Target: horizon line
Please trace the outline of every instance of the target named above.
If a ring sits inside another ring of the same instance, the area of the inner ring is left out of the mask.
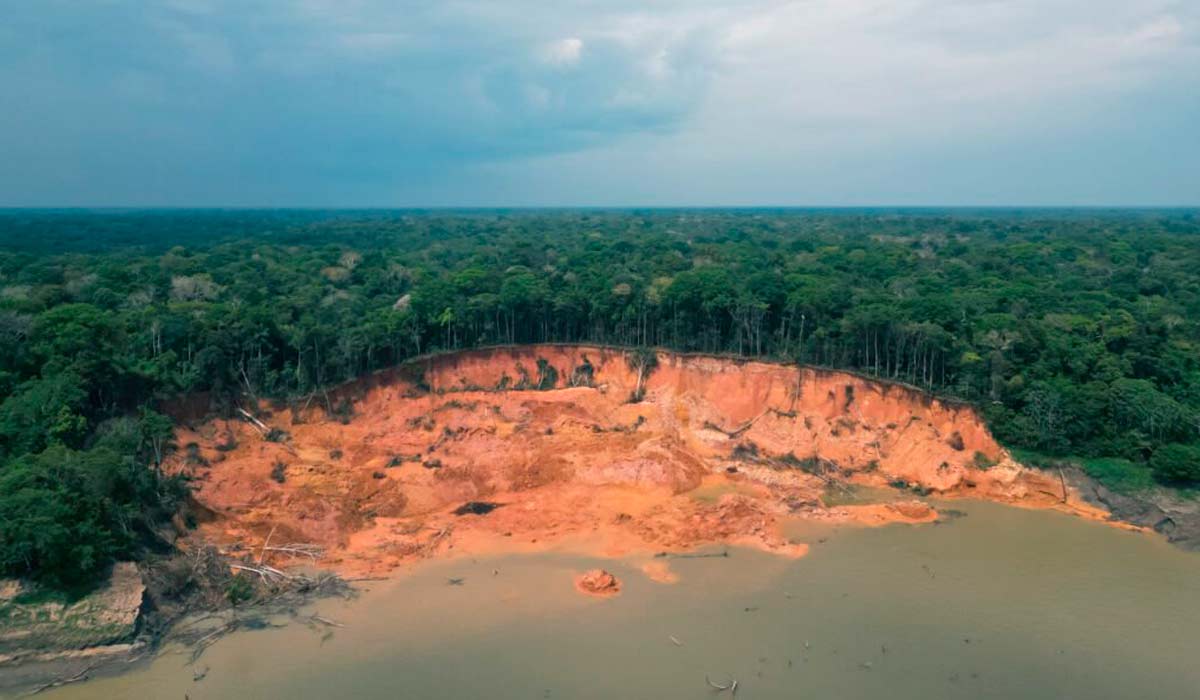
[[[853,205],[831,204],[665,204],[648,205],[626,204],[586,205],[532,205],[526,204],[504,205],[275,205],[215,205],[209,204],[187,205],[0,205],[0,212],[121,212],[142,211],[146,212],[197,211],[226,212],[247,211],[476,211],[576,211],[693,210],[777,210],[781,211],[856,210],[1114,210],[1141,211],[1200,211],[1200,203],[1194,204],[859,204]]]

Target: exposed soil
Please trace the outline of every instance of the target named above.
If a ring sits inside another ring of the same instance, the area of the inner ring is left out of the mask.
[[[621,589],[621,583],[614,575],[602,569],[594,569],[583,573],[575,578],[575,586],[581,593],[601,597],[609,597],[619,594]]]
[[[169,468],[193,475],[196,500],[208,513],[197,534],[233,551],[259,551],[271,531],[274,545],[317,544],[325,549],[319,565],[350,575],[376,575],[427,557],[560,549],[605,556],[691,550],[704,544],[729,543],[800,557],[808,545],[786,539],[781,526],[791,518],[874,524],[934,521],[938,514],[923,502],[826,506],[843,484],[910,486],[920,492],[978,497],[1105,518],[1108,513],[1084,502],[1054,476],[1022,468],[997,444],[972,408],[943,401],[911,388],[868,380],[848,373],[717,358],[660,353],[657,367],[644,378],[644,399],[634,402],[640,379],[626,350],[581,346],[538,346],[471,351],[423,359],[360,381],[296,407],[257,407],[261,428],[243,420],[196,420],[178,434],[180,449]],[[289,563],[282,551],[272,555],[276,565]],[[672,577],[655,569],[658,581]]]

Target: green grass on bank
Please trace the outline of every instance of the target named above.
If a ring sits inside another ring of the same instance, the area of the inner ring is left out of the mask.
[[[1086,473],[1111,490],[1123,493],[1135,493],[1148,490],[1156,485],[1149,466],[1118,458],[1090,458],[1076,461]]]
[[[1018,448],[1010,450],[1016,460],[1025,465],[1045,469],[1049,469],[1058,465],[1067,464],[1077,466],[1108,489],[1125,494],[1134,494],[1146,491],[1158,485],[1149,465],[1120,458],[1109,457],[1097,458],[1065,457],[1054,457]]]

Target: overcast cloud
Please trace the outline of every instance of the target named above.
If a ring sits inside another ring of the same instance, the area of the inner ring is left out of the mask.
[[[448,0],[437,3],[369,0],[6,0],[0,31],[0,205],[250,205],[1003,204],[1200,204],[1200,3],[1157,0],[881,0],[733,1]]]

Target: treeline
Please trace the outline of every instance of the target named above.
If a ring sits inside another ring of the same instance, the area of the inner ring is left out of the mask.
[[[590,342],[731,353],[849,368],[977,402],[1003,442],[1053,455],[1120,458],[1176,483],[1200,478],[1200,220],[1194,212],[662,211],[639,212],[7,212],[0,217],[0,453],[8,460],[0,479],[47,459],[47,450],[92,452],[118,421],[151,421],[153,399],[202,390],[232,399],[240,394],[294,398],[424,352],[499,343]],[[106,447],[127,463],[154,465],[150,437]],[[36,567],[28,554],[0,553],[5,571]],[[5,553],[14,537],[0,519]],[[0,483],[0,517],[11,491]]]

